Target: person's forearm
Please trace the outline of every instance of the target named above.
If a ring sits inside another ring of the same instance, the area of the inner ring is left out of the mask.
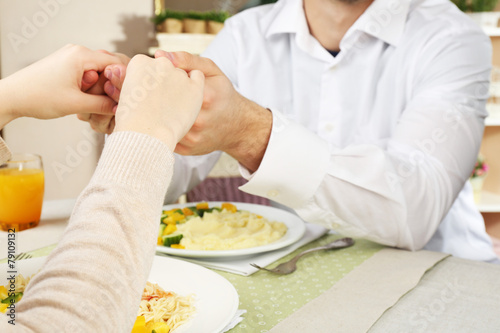
[[[253,102],[243,97],[242,97],[237,107],[241,108],[240,114],[242,115],[241,126],[235,136],[234,145],[228,147],[225,151],[251,172],[255,172],[259,167],[266,151],[271,133],[273,122],[272,113],[268,110]]]
[[[0,80],[0,130],[8,123],[16,118],[14,114],[14,110],[12,106],[15,102],[14,103],[12,98],[13,92],[8,90],[10,90],[10,86],[8,81],[4,79],[5,80]]]
[[[158,226],[164,194],[172,175],[173,155],[166,145],[146,135],[130,132],[119,132],[111,135],[108,139],[94,177],[79,198],[62,240],[48,258],[44,267],[32,280],[18,308],[20,316],[16,326],[39,332],[72,331],[74,326],[85,332],[107,331],[129,332],[136,316],[143,287],[148,276],[155,250]]]

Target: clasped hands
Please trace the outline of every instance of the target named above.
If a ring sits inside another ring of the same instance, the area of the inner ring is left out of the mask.
[[[251,171],[256,171],[263,157],[270,135],[272,124],[272,115],[268,110],[245,98],[236,91],[230,81],[216,65],[209,59],[192,55],[185,52],[166,52],[159,49],[155,54],[155,60],[162,59],[170,62],[180,71],[190,73],[201,71],[205,77],[205,84],[201,109],[189,131],[183,136],[175,147],[175,152],[184,155],[200,155],[209,153],[217,150],[224,151],[236,158],[239,162]],[[125,61],[107,66],[99,77],[95,73],[92,78],[96,82],[92,89],[99,94],[103,91],[115,102],[119,103],[124,97],[126,82],[131,70],[125,58]],[[119,119],[120,114],[78,114],[79,119],[89,122],[94,130],[110,134],[115,128],[115,121]],[[183,91],[174,81],[164,93],[163,103],[168,104],[167,93],[174,99],[180,97],[168,90],[176,89]],[[141,122],[141,117],[146,116],[136,113],[137,121]],[[186,112],[180,107],[178,114]],[[88,82],[92,77],[88,73]],[[162,99],[160,95],[159,105]]]
[[[218,150],[227,152],[252,172],[258,168],[266,150],[272,127],[272,115],[268,110],[245,98],[236,91],[231,82],[211,60],[182,52],[169,53],[157,50],[154,59],[140,54],[130,59],[123,55],[100,51],[93,51],[81,46],[67,45],[56,52],[0,81],[0,128],[14,119],[21,117],[32,117],[42,119],[50,119],[77,113],[79,119],[89,122],[95,130],[106,133],[129,130],[151,135],[163,141],[177,153],[185,155],[202,155]]]

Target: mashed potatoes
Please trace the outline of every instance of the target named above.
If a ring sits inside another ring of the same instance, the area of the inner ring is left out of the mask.
[[[227,250],[247,248],[261,246],[276,241],[285,235],[287,231],[286,225],[281,222],[271,222],[264,218],[252,213],[246,211],[230,212],[223,210],[222,212],[215,210],[210,213],[205,213],[203,217],[195,217],[190,219],[185,223],[177,225],[177,230],[174,234],[183,234],[180,244],[189,250]]]

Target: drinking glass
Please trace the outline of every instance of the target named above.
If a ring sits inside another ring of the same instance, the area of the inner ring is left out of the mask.
[[[40,220],[44,193],[44,176],[42,160],[39,155],[23,153],[25,154],[14,154],[10,160],[0,166],[0,229],[6,231],[13,228],[17,232],[37,226]]]

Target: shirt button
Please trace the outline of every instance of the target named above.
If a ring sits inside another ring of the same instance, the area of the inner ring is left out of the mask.
[[[280,193],[276,190],[271,190],[267,192],[267,196],[270,198],[273,198],[278,196],[279,194]]]
[[[332,123],[326,123],[324,127],[324,130],[327,132],[331,132],[335,129],[335,125]]]

